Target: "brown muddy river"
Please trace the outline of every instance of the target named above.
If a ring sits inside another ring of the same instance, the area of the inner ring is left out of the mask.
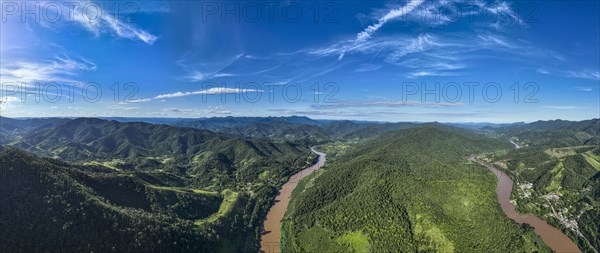
[[[553,250],[560,253],[567,252],[581,252],[577,246],[564,234],[558,229],[550,225],[542,219],[532,215],[526,215],[518,213],[515,206],[510,201],[510,197],[512,192],[513,180],[505,173],[495,168],[495,167],[480,161],[471,156],[469,160],[478,163],[492,171],[498,178],[498,185],[497,192],[498,200],[501,206],[502,211],[511,219],[520,224],[527,223],[534,227],[535,231],[546,244]]]
[[[263,224],[263,230],[261,234],[261,252],[269,253],[280,252],[279,244],[281,232],[280,229],[281,221],[284,216],[290,200],[292,192],[296,187],[301,179],[323,166],[326,160],[326,154],[316,151],[311,148],[312,152],[320,156],[317,163],[291,176],[289,180],[281,188],[273,206],[269,210],[266,219]]]
[[[534,230],[549,247],[556,252],[562,253],[581,252],[577,246],[564,234],[558,229],[550,225],[543,220],[533,215],[527,215],[518,213],[515,206],[510,201],[510,197],[512,192],[513,180],[505,173],[490,165],[471,157],[470,160],[478,163],[492,171],[498,178],[497,196],[502,210],[509,218],[520,224],[526,223],[534,227]],[[269,253],[280,252],[279,244],[281,233],[280,229],[281,221],[287,209],[291,196],[292,192],[297,186],[299,181],[324,165],[326,158],[326,154],[313,150],[311,150],[319,156],[317,163],[293,175],[281,188],[273,206],[271,207],[263,224],[263,230],[261,236],[261,252]]]

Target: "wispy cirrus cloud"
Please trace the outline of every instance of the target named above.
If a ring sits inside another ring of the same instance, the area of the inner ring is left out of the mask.
[[[566,77],[575,78],[585,79],[596,80],[600,80],[600,72],[598,71],[591,70],[587,69],[577,71],[573,70],[567,70],[569,71],[562,70],[548,69],[544,68],[540,68],[535,71],[538,73],[546,75],[550,75]]]
[[[579,91],[590,92],[594,90],[591,87],[587,87],[579,86],[574,88]]]
[[[1,97],[0,98],[0,109],[8,109],[14,106],[14,104],[21,100],[17,97],[13,96],[3,96]]]
[[[429,32],[421,33],[416,36],[398,32],[391,34],[387,33],[376,37],[376,33],[385,25],[394,21],[420,26],[435,26],[448,25],[463,19],[478,17],[482,19],[492,14],[498,18],[493,25],[525,25],[523,19],[518,16],[509,3],[505,2],[488,3],[481,1],[452,1],[430,2],[414,0],[402,5],[388,5],[388,8],[377,10],[373,16],[376,22],[357,34],[355,38],[342,40],[329,46],[304,50],[310,55],[321,57],[336,56],[338,61],[353,54],[372,55],[372,57],[381,59],[385,62],[399,67],[412,69],[404,73],[406,77],[411,78],[427,76],[452,76],[461,75],[460,70],[468,67],[467,61],[477,57],[476,51],[485,50],[513,54],[525,57],[545,57],[549,54],[521,40],[509,40],[500,33],[472,21],[465,21],[467,25],[464,30],[454,34]],[[513,22],[502,21],[500,18],[508,19]]]
[[[224,59],[207,59],[199,52],[191,51],[184,54],[176,63],[181,66],[186,73],[183,78],[184,81],[195,82],[204,81],[227,77],[252,77],[270,72],[282,66],[277,60],[270,57],[262,57],[240,53],[227,57],[221,57]]]
[[[178,92],[158,95],[151,99],[164,99],[182,97],[197,95],[223,94],[249,93],[263,92],[263,90],[253,89],[230,88],[222,87],[216,87],[212,88],[194,91]]]
[[[547,70],[543,68],[539,68],[535,71],[538,73],[547,75],[551,73]]]
[[[63,54],[40,62],[26,61],[18,61],[6,63],[3,62],[2,67],[0,70],[0,76],[3,82],[15,82],[19,83],[32,84],[35,82],[73,82],[72,77],[83,71],[92,71],[96,70],[96,65],[92,62],[82,57],[75,59]]]
[[[436,26],[445,25],[459,21],[460,18],[468,18],[473,20],[477,17],[485,16],[482,20],[487,24],[492,27],[498,29],[504,26],[508,26],[516,24],[522,26],[527,24],[514,10],[510,3],[505,1],[497,2],[492,2],[465,0],[456,0],[454,1],[433,1],[425,3],[420,6],[414,11],[406,16],[405,20],[419,23],[426,26]]]
[[[382,65],[370,64],[361,64],[356,70],[355,68],[355,72],[368,72],[377,70],[383,67]]]
[[[565,105],[549,105],[547,106],[541,106],[544,108],[548,109],[565,110],[573,110],[578,108],[577,106]]]
[[[39,24],[43,27],[55,30],[60,25],[75,23],[97,36],[104,34],[112,34],[118,37],[133,40],[139,40],[151,46],[159,37],[138,27],[134,23],[135,19],[125,19],[123,15],[113,15],[116,11],[109,9],[115,6],[107,7],[102,1],[98,2],[90,1],[75,1],[62,4],[55,4],[53,8],[44,8],[45,14],[51,17],[68,14],[68,16],[58,22],[48,22],[46,19],[42,18]],[[154,12],[169,12],[168,8],[161,6],[152,6],[140,8],[134,1],[120,6],[122,8],[133,8],[137,11],[149,13]],[[39,6],[32,6],[40,2],[23,3],[23,5],[30,9],[39,8]]]
[[[460,74],[454,72],[448,71],[427,70],[421,70],[423,71],[419,71],[408,73],[407,77],[412,79],[416,78],[432,76],[456,76]]]
[[[587,70],[584,70],[580,71],[568,71],[566,74],[571,77],[579,78],[596,80],[600,80],[600,73],[599,71]]]
[[[399,8],[393,9],[388,12],[383,16],[374,24],[369,26],[361,32],[357,34],[356,39],[357,42],[361,42],[369,39],[372,35],[374,33],[378,30],[384,25],[392,20],[396,19],[405,15],[413,11],[413,10],[424,2],[424,0],[412,0],[405,5]]]
[[[234,73],[224,72],[227,68],[235,63],[240,59],[244,57],[244,54],[237,54],[233,56],[218,60],[204,60],[201,54],[192,51],[186,53],[178,60],[177,64],[182,67],[187,74],[183,78],[185,81],[196,82],[208,80],[215,78],[235,76],[238,75]]]
[[[227,77],[235,76],[235,74],[229,73],[210,73],[206,74],[199,72],[201,71],[194,70],[185,78],[188,80],[194,82],[209,80],[214,78]]]
[[[391,26],[396,22],[408,23],[426,26],[433,22],[437,25],[444,25],[456,22],[457,18],[468,19],[468,15],[478,15],[482,17],[487,13],[503,16],[521,23],[522,21],[507,2],[489,3],[478,1],[454,1],[428,2],[420,0],[413,0],[399,4],[389,4],[383,9],[376,10],[371,15],[371,24],[351,36],[328,45],[301,49],[297,51],[258,56],[244,53],[236,55],[230,60],[225,61],[228,57],[213,58],[201,57],[199,53],[189,52],[179,61],[186,71],[185,80],[194,82],[234,76],[241,78],[245,76],[254,78],[259,77],[286,79],[302,82],[316,77],[333,75],[342,68],[349,67],[356,72],[376,71],[390,64],[398,68],[397,74],[409,78],[415,78],[429,76],[457,76],[465,73],[470,61],[475,61],[484,54],[477,54],[477,50],[487,50],[506,53],[536,57],[548,54],[521,44],[521,40],[510,40],[478,25],[467,22],[466,31],[460,31],[454,34],[440,33],[433,31],[416,34],[399,30],[393,32],[380,30],[387,25]],[[466,9],[473,13],[460,15]],[[368,63],[364,63],[364,57],[370,57]],[[277,72],[280,68],[287,73]],[[312,67],[318,63],[321,67]]]
[[[506,40],[499,36],[491,34],[479,34],[478,36],[480,40],[480,42],[484,43],[486,47],[499,46],[504,47],[510,49],[515,49],[519,47],[511,43],[506,41]]]
[[[123,105],[134,103],[139,103],[148,102],[156,100],[160,100],[162,103],[168,99],[186,97],[190,96],[203,95],[228,94],[253,93],[265,92],[263,90],[255,89],[230,88],[225,87],[215,87],[211,88],[193,91],[180,91],[176,92],[157,95],[153,97],[146,98],[132,99],[118,104]]]
[[[485,2],[481,1],[475,1],[474,3],[478,6],[483,10],[491,13],[497,15],[495,16],[503,15],[510,18],[518,24],[521,25],[525,25],[525,23],[522,18],[518,16],[508,2],[504,1],[496,3],[486,4]]]

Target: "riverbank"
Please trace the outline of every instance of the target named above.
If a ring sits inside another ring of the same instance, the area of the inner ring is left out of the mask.
[[[261,234],[261,252],[269,253],[274,252],[280,252],[279,244],[281,235],[281,221],[283,218],[288,207],[292,192],[297,186],[300,180],[323,166],[326,160],[326,154],[315,150],[311,147],[311,151],[319,156],[317,163],[295,174],[281,187],[272,207],[268,211],[267,216],[263,224]]]
[[[569,237],[564,234],[558,229],[552,226],[537,216],[520,214],[516,210],[516,206],[509,201],[512,193],[513,181],[507,174],[491,165],[477,159],[473,155],[468,159],[485,167],[491,171],[497,176],[498,180],[497,194],[499,203],[503,212],[511,219],[520,224],[526,223],[532,226],[534,230],[546,244],[556,252],[581,252],[574,242],[572,242]]]

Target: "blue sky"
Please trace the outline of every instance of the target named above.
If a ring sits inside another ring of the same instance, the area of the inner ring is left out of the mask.
[[[0,114],[7,117],[68,116],[191,117],[303,115],[314,118],[395,121],[506,122],[560,119],[579,120],[600,117],[600,6],[598,1],[366,1],[284,1],[280,2],[252,1],[158,1],[38,2],[2,1],[0,63],[2,88]]]

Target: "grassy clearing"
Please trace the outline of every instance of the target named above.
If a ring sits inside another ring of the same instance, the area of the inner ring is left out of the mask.
[[[414,230],[415,236],[419,239],[418,250],[420,252],[454,252],[455,250],[453,243],[447,238],[441,230],[426,218],[421,215],[416,215],[416,221]]]
[[[575,155],[579,153],[583,150],[595,147],[594,145],[584,145],[580,146],[574,146],[559,148],[553,148],[545,150],[544,152],[549,155],[556,158],[562,158],[566,156],[568,156]]]
[[[563,161],[559,161],[550,172],[554,175],[550,184],[546,189],[547,192],[552,192],[559,189],[561,185],[562,177],[562,172],[564,168]]]
[[[343,142],[337,141],[335,142],[326,144],[318,147],[317,150],[321,151],[325,153],[326,153],[328,158],[334,158],[342,155],[346,153],[353,145],[353,143],[349,142]]]
[[[582,153],[583,156],[587,162],[597,170],[600,170],[600,164],[599,159],[597,156],[593,155],[591,151],[587,151],[589,152]]]
[[[300,240],[308,243],[304,243],[297,249],[294,250],[297,252],[348,252],[348,248],[344,247],[337,242],[334,238],[334,234],[332,232],[317,226],[304,230],[298,235]]]
[[[266,170],[262,172],[259,175],[259,179],[261,180],[269,178],[270,172],[269,170]]]
[[[113,165],[114,164],[108,163],[104,163],[96,161],[90,161],[92,162],[88,162],[84,163],[84,165],[89,166],[100,166],[117,171],[121,171],[121,170]]]
[[[369,242],[368,241],[368,237],[364,235],[361,231],[357,231],[353,233],[346,234],[338,238],[337,237],[337,242],[342,245],[348,246],[352,251],[353,252],[370,252]]]
[[[150,187],[157,190],[168,191],[173,191],[181,193],[192,193],[206,195],[214,196],[218,196],[219,194],[218,192],[206,191],[207,190],[197,189],[183,188],[175,187],[159,186],[146,184]]]
[[[222,217],[224,217],[228,215],[232,210],[238,200],[239,194],[238,192],[234,192],[228,189],[225,189],[221,194],[224,198],[220,206],[218,211],[210,216],[204,219],[193,222],[197,225],[202,225],[208,223],[212,223],[218,220]]]

